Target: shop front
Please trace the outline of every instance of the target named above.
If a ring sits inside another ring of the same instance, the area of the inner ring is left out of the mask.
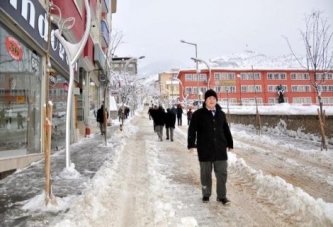
[[[0,24],[0,114],[0,151],[6,151],[10,150],[12,152],[0,153],[0,158],[6,156],[16,156],[36,153],[40,153],[40,145],[41,130],[40,117],[41,109],[41,83],[40,56],[35,52],[17,36],[4,27],[4,25]]]
[[[27,1],[21,0],[11,1],[10,0],[0,1],[0,180],[3,172],[10,171],[27,166],[32,162],[43,158],[43,129],[44,131],[42,116],[43,106],[49,99],[48,88],[53,75],[46,72],[48,71],[62,75],[68,79],[68,64],[66,55],[64,49],[54,35],[55,25],[49,26],[46,19],[47,12],[41,4],[36,0]],[[45,70],[50,66],[46,64],[47,36],[48,29],[51,29],[50,49],[49,50],[51,61],[51,69]]]

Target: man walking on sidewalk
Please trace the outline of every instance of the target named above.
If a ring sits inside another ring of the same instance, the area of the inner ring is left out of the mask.
[[[98,109],[97,113],[97,117],[96,119],[99,124],[101,135],[103,135],[104,134],[106,130],[105,131],[106,125],[106,121],[108,118],[108,111],[104,108],[104,104],[103,106],[102,104],[100,109]],[[105,116],[106,114],[106,118],[105,120]]]
[[[166,137],[168,138],[166,138],[168,141],[170,137],[170,141],[173,142],[173,138],[175,125],[176,119],[176,115],[171,112],[173,111],[169,108],[167,108],[166,119],[165,123],[166,129]]]
[[[227,169],[228,165],[227,160],[228,158],[227,153],[227,149],[229,150],[233,149],[233,141],[229,126],[228,125],[225,114],[217,103],[217,93],[211,89],[206,91],[205,96],[205,101],[202,108],[199,109],[193,113],[188,132],[188,149],[193,152],[193,148],[197,148],[198,156],[200,164],[200,171],[203,197],[202,200],[204,203],[208,202],[211,195],[212,183],[212,169],[214,168],[217,184],[217,201],[225,205],[230,204],[230,202],[226,195]]]

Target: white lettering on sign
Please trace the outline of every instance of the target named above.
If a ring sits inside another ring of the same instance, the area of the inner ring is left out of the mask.
[[[44,17],[42,16],[44,15],[40,15],[38,19],[38,28],[39,34],[47,43],[48,35],[48,21],[46,20],[47,16],[46,13]]]
[[[30,18],[29,23],[32,28],[35,28],[35,8],[33,4],[30,0],[22,0],[22,6],[21,15],[25,18],[23,19],[28,20],[28,5],[30,5]]]
[[[21,15],[29,24],[34,30],[37,27],[39,35],[46,43],[48,40],[48,32],[49,26],[47,18],[47,14],[45,13],[38,15],[38,19],[36,21],[36,9],[34,4],[35,3],[30,0],[22,0]],[[66,59],[65,60],[65,55],[66,53],[64,48],[61,43],[57,40],[54,34],[54,30],[52,28],[51,33],[51,44],[53,51],[57,51],[58,48],[58,54],[62,61],[66,61],[67,65],[69,65],[69,62],[66,55]],[[9,0],[9,4],[15,9],[18,10],[18,0]]]

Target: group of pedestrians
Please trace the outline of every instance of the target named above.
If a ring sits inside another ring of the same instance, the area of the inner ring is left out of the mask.
[[[118,117],[120,123],[121,121],[128,118],[129,117],[130,109],[130,108],[126,106],[127,107],[120,107],[118,111]]]
[[[165,109],[164,109],[161,104],[158,108],[156,105],[152,108],[149,108],[148,115],[149,113],[149,119],[153,119],[154,132],[156,132],[158,136],[159,141],[163,141],[163,129],[165,124],[166,130],[166,140],[170,140],[172,143],[174,140],[174,131],[176,120],[176,115],[169,107],[165,113]]]
[[[176,105],[171,108],[167,108],[166,113],[161,104],[158,108],[156,105],[154,107],[150,107],[148,111],[149,119],[150,120],[152,119],[154,123],[154,130],[157,134],[160,141],[163,141],[163,128],[165,124],[166,130],[166,139],[169,140],[173,141],[173,132],[175,127],[176,119],[177,121],[178,126],[182,126],[182,120],[183,110],[182,106],[179,104],[177,105]],[[192,112],[191,108],[187,111],[187,115],[188,125],[189,125],[192,118],[192,116],[193,112]]]

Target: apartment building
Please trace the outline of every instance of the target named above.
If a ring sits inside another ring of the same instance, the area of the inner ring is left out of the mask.
[[[172,69],[171,71],[163,72],[158,74],[159,88],[158,88],[163,99],[165,103],[171,104],[178,103],[179,101],[180,94],[179,92],[180,82],[177,77],[178,75],[179,70],[177,69]]]
[[[319,70],[314,78],[314,72],[308,72],[307,70],[295,69],[236,69],[214,68],[212,69],[203,69],[197,74],[195,69],[184,70],[180,70],[178,77],[183,85],[180,89],[181,98],[187,96],[187,100],[181,99],[181,101],[187,101],[191,102],[198,99],[203,100],[203,94],[207,89],[212,88],[217,92],[219,100],[223,103],[229,102],[229,104],[246,105],[254,104],[256,100],[258,104],[267,105],[272,105],[278,103],[279,96],[278,92],[283,94],[283,99],[286,103],[307,105],[319,103],[318,102],[316,89],[310,84],[318,83],[324,105],[333,105],[333,71],[325,72]]]

